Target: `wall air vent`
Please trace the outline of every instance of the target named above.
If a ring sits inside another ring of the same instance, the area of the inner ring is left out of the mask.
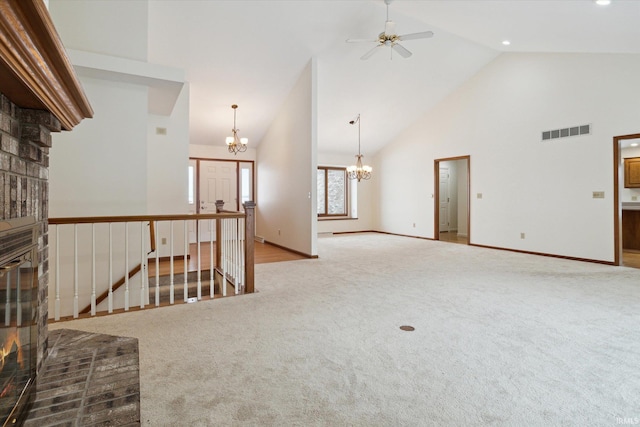
[[[576,136],[583,135],[591,134],[591,124],[585,124],[587,125],[576,126],[567,128],[557,129],[542,132],[542,140],[544,141],[554,139]]]

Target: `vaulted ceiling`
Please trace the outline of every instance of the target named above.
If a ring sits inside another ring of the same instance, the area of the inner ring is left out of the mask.
[[[222,145],[233,124],[232,104],[238,104],[238,126],[241,136],[249,137],[251,145],[258,143],[302,71],[312,58],[316,58],[318,74],[318,145],[320,151],[352,153],[357,149],[357,131],[347,123],[361,113],[362,152],[372,155],[502,52],[545,52],[640,53],[640,1],[613,0],[609,6],[598,6],[593,0],[440,0],[420,1],[394,0],[389,7],[389,18],[395,22],[399,35],[430,30],[436,34],[432,39],[410,40],[401,43],[414,54],[406,60],[386,47],[366,61],[358,59],[375,44],[345,43],[348,38],[375,39],[384,28],[387,10],[383,0],[309,0],[233,1],[151,0],[149,4],[149,62],[185,69],[190,86],[190,143]],[[510,40],[510,46],[503,45],[502,40]]]

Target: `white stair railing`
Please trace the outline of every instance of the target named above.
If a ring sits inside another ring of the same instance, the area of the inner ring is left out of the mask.
[[[227,296],[227,284],[234,286],[235,294],[247,292],[245,252],[251,250],[250,276],[253,277],[253,245],[246,245],[245,213],[224,213],[202,215],[179,215],[73,218],[55,218],[49,220],[51,271],[49,287],[53,319],[77,318],[85,314],[93,316],[100,312],[127,311],[136,306],[142,309],[152,306],[161,306],[166,295],[169,305],[175,304],[175,282],[177,274],[183,274],[183,302],[203,299],[202,284],[203,272],[209,271],[209,298],[214,298],[217,284],[223,296]],[[209,238],[203,242],[198,230],[207,225],[209,230],[217,230],[218,222],[222,231],[215,241],[213,232],[209,232]],[[152,262],[154,286],[150,287],[150,258]],[[191,262],[189,252],[192,247],[196,259]],[[203,258],[203,246],[208,246],[209,252]],[[168,263],[168,277],[162,274]],[[189,269],[193,270],[194,278],[189,277]],[[251,208],[251,221],[253,221],[253,208]],[[253,242],[253,226],[250,231]]]

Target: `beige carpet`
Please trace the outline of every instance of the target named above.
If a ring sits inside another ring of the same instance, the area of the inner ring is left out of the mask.
[[[618,425],[619,419],[640,418],[640,270],[564,260],[372,233],[320,238],[319,259],[256,265],[257,294],[57,324],[51,328],[70,328],[139,338],[142,416],[143,426],[376,426],[485,425],[514,426],[585,425]],[[416,327],[412,333],[398,329],[402,324]]]

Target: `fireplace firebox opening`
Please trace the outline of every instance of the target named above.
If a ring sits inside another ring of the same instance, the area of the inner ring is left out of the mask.
[[[19,424],[28,411],[33,395],[37,366],[38,325],[37,327],[38,275],[37,227],[34,217],[25,217],[0,222],[0,420],[3,426]]]

